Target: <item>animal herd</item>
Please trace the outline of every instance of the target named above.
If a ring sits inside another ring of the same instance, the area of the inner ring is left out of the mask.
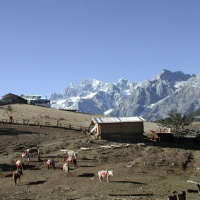
[[[24,168],[24,162],[23,162],[25,157],[29,159],[27,160],[30,161],[30,158],[34,156],[39,156],[40,159],[40,151],[36,148],[31,148],[33,149],[28,149],[21,155],[22,159],[23,160],[15,160],[16,171],[14,171],[12,175],[13,183],[15,185],[20,182],[20,179],[23,174]],[[77,167],[77,152],[72,150],[66,150],[66,155],[63,160],[64,160],[64,165],[63,163],[62,169],[66,174],[68,176],[70,168],[69,165],[73,164],[74,168]],[[100,170],[102,171],[98,171],[97,176],[98,174],[99,181],[102,181],[105,176],[106,179],[108,183],[109,181],[111,176],[115,175],[114,174],[112,170]],[[51,168],[55,170],[56,168],[54,160],[50,159],[44,159],[44,166],[46,166],[48,170],[49,169]]]

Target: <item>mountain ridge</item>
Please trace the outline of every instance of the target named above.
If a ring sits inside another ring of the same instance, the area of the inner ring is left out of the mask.
[[[190,74],[186,74],[180,71],[172,72],[163,68],[152,80],[145,80],[144,82],[140,83],[131,82],[123,78],[119,79],[117,83],[104,83],[95,79],[91,79],[82,81],[77,85],[70,83],[68,87],[66,87],[63,93],[53,93],[50,98],[51,102],[51,107],[58,109],[75,109],[81,112],[86,113],[106,115],[116,117],[142,116],[149,121],[153,121],[165,117],[172,109],[176,109],[180,113],[184,115],[195,111],[200,108],[200,90],[200,75]]]

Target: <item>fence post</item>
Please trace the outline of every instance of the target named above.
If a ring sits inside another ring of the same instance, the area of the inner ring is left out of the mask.
[[[197,184],[198,190],[199,195],[200,193],[200,184]]]
[[[45,126],[50,126],[50,122],[45,122]]]
[[[176,195],[172,195],[174,196],[168,196],[168,200],[177,200],[177,199]]]
[[[178,193],[178,200],[186,200],[186,194],[184,190],[183,193],[182,191],[179,195]]]

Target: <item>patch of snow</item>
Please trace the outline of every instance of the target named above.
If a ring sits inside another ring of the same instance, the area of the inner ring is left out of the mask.
[[[86,96],[82,98],[84,99],[89,99],[94,97],[97,93],[96,92],[94,93],[90,93]]]
[[[114,109],[110,109],[106,111],[105,110],[104,115],[109,115],[113,110]]]
[[[187,82],[188,81],[186,81],[178,81],[177,83],[176,81],[174,87],[177,89],[179,89],[183,87],[183,85],[184,87]]]

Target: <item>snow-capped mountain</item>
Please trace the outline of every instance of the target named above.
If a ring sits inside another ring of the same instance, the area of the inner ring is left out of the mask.
[[[59,109],[75,109],[81,112],[85,112],[93,114],[105,114],[116,107],[121,101],[129,96],[132,92],[134,88],[137,84],[128,81],[121,78],[116,84],[108,83],[104,83],[100,81],[93,79],[89,80],[82,81],[82,82],[76,86],[72,84],[69,85],[62,94],[53,93],[50,98],[51,102],[51,107]]]
[[[143,116],[145,119],[150,121],[165,117],[173,109],[177,110],[177,112],[184,114],[188,114],[200,108],[200,75],[194,75],[185,74],[182,72],[172,72],[168,70],[163,70],[152,80],[147,80],[142,83],[131,83],[129,80],[121,79],[116,83],[106,83],[93,79],[83,81],[79,84],[77,86],[71,83],[64,91],[62,94],[53,93],[50,98],[51,102],[51,107],[58,109],[77,110],[80,112],[95,114],[100,114],[118,117],[127,116]]]

